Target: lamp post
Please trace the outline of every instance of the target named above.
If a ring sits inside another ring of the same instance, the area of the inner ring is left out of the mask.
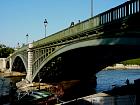
[[[28,39],[29,35],[27,33],[26,35],[26,44],[28,44]]]
[[[39,87],[38,87],[40,91],[40,73],[38,71],[38,75],[39,83]]]
[[[40,84],[42,79],[40,77],[40,72],[38,72],[38,74],[39,84],[37,85],[39,85],[38,89],[40,90]]]
[[[91,0],[91,17],[93,17],[93,0]]]
[[[48,23],[46,19],[45,19],[44,23],[45,29],[45,38],[46,36],[46,27]]]

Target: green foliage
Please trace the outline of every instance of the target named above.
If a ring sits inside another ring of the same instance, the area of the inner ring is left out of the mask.
[[[4,44],[0,44],[0,48],[5,48],[6,46]]]
[[[13,53],[14,51],[14,49],[9,47],[5,47],[7,46],[3,44],[0,44],[0,58],[5,58],[9,56],[9,54]]]
[[[130,64],[135,64],[140,65],[140,58],[135,59],[128,60],[121,62],[121,63],[125,65]]]

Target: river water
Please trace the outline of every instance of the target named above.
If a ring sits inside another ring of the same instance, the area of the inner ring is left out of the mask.
[[[130,83],[134,83],[134,79],[135,80],[140,78],[140,70],[104,70],[100,71],[100,72],[96,74],[97,78],[97,80],[96,93],[108,90],[111,90],[112,89],[112,85],[120,86],[125,85],[126,78],[127,79],[129,79]],[[3,78],[3,76],[4,75],[0,74],[0,97],[1,95],[1,94],[5,94],[9,92],[10,84],[10,82],[13,82],[14,84],[22,79],[20,78],[14,78],[16,77],[8,78]]]
[[[135,80],[140,78],[140,69],[135,70],[131,69],[127,70],[103,70],[96,74],[97,78],[97,83],[96,92],[102,92],[100,91],[110,90],[112,89],[112,85],[119,86],[126,85],[126,83],[125,83],[127,79],[131,82],[129,83],[134,83],[134,79]]]

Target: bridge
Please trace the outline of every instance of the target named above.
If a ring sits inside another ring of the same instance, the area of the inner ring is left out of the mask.
[[[72,80],[92,79],[95,75],[99,71],[108,66],[121,61],[140,57],[140,20],[139,22],[140,16],[140,0],[132,0],[124,3],[116,7],[110,9],[106,11],[88,19],[75,24],[72,24],[67,28],[42,39],[28,44],[22,47],[17,50],[6,59],[5,63],[7,68],[12,71],[26,72],[27,74],[26,79],[31,82],[33,81],[37,81],[38,75],[42,80],[44,82],[58,82],[64,80],[69,80],[74,79]]]

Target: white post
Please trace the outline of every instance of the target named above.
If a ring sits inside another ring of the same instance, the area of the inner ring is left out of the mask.
[[[33,46],[34,45],[30,43],[28,47],[28,66],[26,79],[30,82],[32,82],[32,69],[34,68],[32,68],[33,54],[32,50]]]

